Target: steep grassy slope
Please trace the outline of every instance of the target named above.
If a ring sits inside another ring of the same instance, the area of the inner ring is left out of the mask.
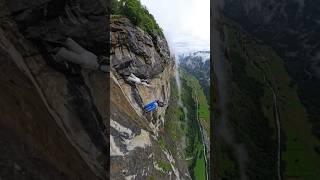
[[[205,95],[203,87],[200,84],[197,78],[194,76],[188,73],[183,69],[181,69],[181,75],[186,84],[184,85],[191,88],[192,97],[193,99],[198,98],[199,107],[198,108],[199,118],[202,125],[205,128],[206,132],[210,133],[210,118],[209,107],[206,96]]]
[[[307,118],[305,110],[298,98],[296,88],[289,77],[282,59],[277,55],[273,49],[267,46],[245,33],[240,31],[238,27],[228,24],[224,24],[224,30],[228,47],[225,56],[229,61],[231,68],[230,100],[229,109],[229,122],[237,142],[244,143],[248,154],[250,155],[246,163],[247,176],[251,179],[277,179],[278,172],[287,179],[319,179],[320,165],[320,154],[315,151],[319,146],[319,142],[312,134],[311,125]],[[229,179],[231,177],[238,177],[238,164],[232,148],[223,142],[220,142],[216,144],[221,154],[218,158],[216,171],[219,176]],[[280,119],[280,124],[277,124],[277,111]],[[281,151],[277,150],[280,141]],[[279,152],[281,160],[278,161]]]
[[[319,64],[319,54],[320,48],[319,44],[320,34],[320,25],[318,20],[320,19],[320,1],[315,0],[303,1],[281,0],[283,1],[273,0],[243,1],[225,0],[223,11],[224,15],[229,18],[240,24],[242,28],[265,42],[272,47],[285,62],[287,71],[292,79],[292,84],[296,84],[296,90],[300,99],[306,110],[309,119],[313,126],[312,129],[314,134],[320,139],[320,93],[319,95],[320,87]]]

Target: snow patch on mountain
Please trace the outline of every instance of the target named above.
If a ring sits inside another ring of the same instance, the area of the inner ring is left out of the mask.
[[[200,58],[203,63],[204,63],[209,60],[210,60],[210,51],[196,51],[198,52],[194,52],[183,54],[181,55],[179,59],[178,57],[179,60],[187,58],[187,57]]]

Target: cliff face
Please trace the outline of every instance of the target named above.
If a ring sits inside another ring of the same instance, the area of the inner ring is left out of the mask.
[[[111,98],[110,143],[111,165],[111,179],[146,179],[147,177],[151,179],[185,179],[188,174],[187,170],[182,170],[170,151],[164,147],[159,135],[164,127],[164,123],[166,123],[165,114],[168,104],[170,96],[170,80],[173,76],[174,62],[170,55],[169,49],[166,41],[163,37],[156,35],[151,35],[134,26],[125,18],[113,18],[111,21],[111,37],[112,41],[111,56]],[[159,100],[165,103],[165,107],[159,107],[154,113],[145,113],[142,106],[154,100]],[[131,73],[141,79],[147,79],[150,87],[140,84],[133,84],[128,82],[127,78]],[[118,68],[129,63],[125,68]]]
[[[106,73],[94,70],[90,70],[69,62],[59,63],[54,60],[54,49],[61,47],[61,43],[68,37],[73,39],[80,44],[83,48],[88,49],[95,54],[107,56],[106,51],[107,37],[105,11],[104,5],[97,1],[77,1],[74,5],[64,1],[6,1],[0,0],[1,9],[0,46],[0,74],[1,88],[0,125],[1,129],[0,142],[1,146],[0,151],[0,178],[5,179],[107,179],[107,174],[109,151],[108,145],[109,141],[108,132],[108,77]],[[71,10],[75,5],[79,8]],[[75,18],[74,14],[80,15]]]
[[[188,179],[188,169],[164,146],[164,142],[160,139],[166,120],[165,115],[170,95],[170,81],[175,67],[165,38],[155,34],[151,35],[134,26],[126,18],[116,18],[111,21],[111,60],[110,73],[106,73],[102,67],[89,67],[76,63],[82,55],[68,56],[62,61],[58,61],[57,54],[62,48],[69,53],[86,52],[88,62],[95,61],[93,65],[108,58],[108,34],[105,7],[100,1],[89,0],[67,1],[8,1],[0,0],[1,9],[0,42],[0,79],[1,83],[0,122],[1,131],[0,136],[0,177],[6,179],[108,179],[108,170],[110,165],[112,179],[171,179]],[[151,113],[146,113],[142,110],[144,105],[155,100],[163,102],[164,106]],[[127,79],[132,75],[140,80],[146,80],[139,84],[135,84]],[[111,165],[109,159],[111,154]]]
[[[172,75],[173,71],[173,60],[170,56],[168,46],[165,39],[159,36],[155,35],[152,37],[147,33],[132,25],[127,18],[121,18],[119,19],[113,19],[111,23],[112,46],[111,51],[111,63],[113,67],[117,67],[127,63],[127,62],[131,62],[130,67],[122,69],[112,68],[111,75],[112,82],[119,84],[125,96],[129,101],[138,116],[144,118],[142,106],[154,100],[160,100],[167,104],[170,94],[170,84],[169,79]],[[148,80],[151,87],[147,87],[143,85],[133,85],[127,82],[125,77],[132,73],[139,78]],[[166,107],[159,108],[158,115],[162,117],[152,118],[153,121],[151,126],[145,128],[153,128],[153,126],[159,124],[159,120],[163,118]],[[119,92],[111,93],[111,98]]]

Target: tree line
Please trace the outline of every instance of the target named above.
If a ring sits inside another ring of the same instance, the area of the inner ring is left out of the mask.
[[[149,12],[146,7],[141,4],[140,0],[111,0],[111,14],[114,15],[121,15],[126,17],[135,25],[139,27],[150,34],[157,34],[163,36],[163,32],[159,25],[157,23],[153,15],[149,13]]]

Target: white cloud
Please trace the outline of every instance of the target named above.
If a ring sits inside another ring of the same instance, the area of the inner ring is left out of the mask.
[[[151,14],[153,14],[158,23],[162,28],[167,38],[169,44],[171,48],[177,54],[185,52],[201,50],[210,50],[210,0],[141,0],[141,3],[147,7]]]

